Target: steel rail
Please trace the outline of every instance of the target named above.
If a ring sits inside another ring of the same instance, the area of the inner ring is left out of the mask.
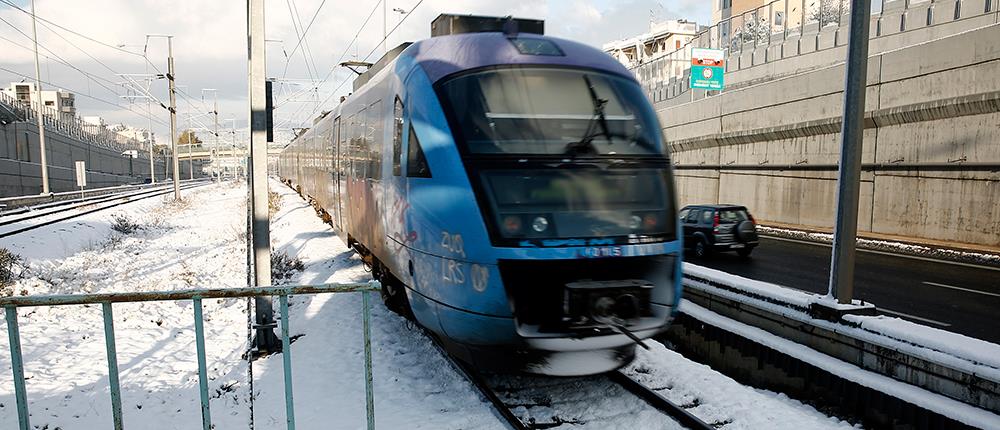
[[[0,238],[11,236],[38,228],[79,217],[85,215],[112,208],[125,204],[134,202],[145,199],[162,195],[173,192],[172,188],[167,190],[159,190],[142,195],[110,205],[103,206],[89,210],[79,212],[69,216],[58,218],[9,231],[0,233]],[[187,184],[184,189],[196,188],[209,184]],[[18,220],[23,221],[33,219],[31,218]],[[45,215],[52,215],[51,212]]]
[[[477,371],[467,364],[453,357],[444,347],[440,340],[431,332],[421,327],[426,335],[430,338],[441,353],[452,366],[456,369],[470,382],[491,405],[496,413],[507,425],[511,430],[531,430],[531,428],[523,423],[518,417],[513,414],[507,406],[488,385],[486,381],[481,377]]]
[[[620,371],[615,371],[608,373],[610,379],[624,388],[628,391],[647,402],[651,406],[673,418],[686,428],[694,430],[715,430],[715,427],[703,421],[675,403],[664,397],[655,391],[643,385]]]
[[[2,213],[2,218],[9,218],[0,220],[0,226],[8,225],[55,214],[65,211],[87,206],[135,196],[139,196],[164,189],[169,185],[158,186],[135,189],[129,189],[116,193],[101,194],[73,200],[63,200],[45,203],[33,206],[24,206]],[[26,213],[30,215],[27,216],[15,217]],[[202,182],[202,180],[197,180],[193,183]]]

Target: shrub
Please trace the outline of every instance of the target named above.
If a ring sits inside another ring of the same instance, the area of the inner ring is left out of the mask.
[[[111,228],[115,231],[126,235],[131,234],[140,229],[139,225],[136,221],[124,214],[115,214],[111,216],[112,221]]]
[[[300,259],[288,256],[286,252],[272,252],[271,259],[271,269],[273,282],[288,280],[297,272],[304,270],[304,265]]]
[[[22,276],[23,270],[21,257],[4,248],[0,248],[0,290],[5,290],[12,286],[14,282]]]
[[[280,210],[281,204],[281,196],[277,192],[269,191],[268,196],[269,215],[273,218],[274,215]]]

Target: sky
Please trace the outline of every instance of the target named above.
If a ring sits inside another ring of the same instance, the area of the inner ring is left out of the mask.
[[[43,88],[62,88],[74,92],[79,116],[102,116],[110,123],[122,123],[145,128],[150,122],[159,142],[165,142],[169,133],[167,112],[154,100],[149,111],[139,92],[123,84],[127,76],[166,72],[167,42],[163,37],[146,38],[146,34],[172,35],[178,97],[178,129],[215,127],[210,113],[214,96],[218,98],[220,128],[245,128],[247,121],[247,60],[246,1],[226,0],[89,0],[85,1],[35,0]],[[267,0],[265,12],[267,47],[267,77],[276,78],[276,141],[287,140],[293,127],[307,126],[320,111],[332,108],[341,95],[348,94],[353,73],[335,65],[348,60],[376,61],[382,55],[383,7],[380,0]],[[396,30],[388,36],[387,47],[429,37],[431,20],[441,13],[480,14],[545,19],[547,34],[595,45],[647,32],[650,19],[688,19],[707,25],[710,19],[710,1],[701,0],[387,0],[386,28]],[[29,0],[0,0],[0,84],[34,79],[30,16],[10,5],[31,11]],[[167,102],[166,80],[154,80],[149,91],[160,101]],[[212,141],[208,131],[200,133],[203,140]],[[143,81],[143,76],[131,76],[137,81]]]

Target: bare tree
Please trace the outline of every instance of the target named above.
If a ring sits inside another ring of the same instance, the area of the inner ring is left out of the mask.
[[[850,4],[845,0],[816,0],[808,5],[809,14],[807,18],[811,21],[818,21],[821,27],[831,23],[840,23],[841,16],[845,14],[849,14]]]

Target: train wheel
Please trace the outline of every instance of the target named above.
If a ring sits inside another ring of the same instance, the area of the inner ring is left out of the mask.
[[[378,277],[381,284],[381,297],[386,307],[391,311],[412,320],[413,316],[403,283],[394,276],[383,266],[378,272]]]

